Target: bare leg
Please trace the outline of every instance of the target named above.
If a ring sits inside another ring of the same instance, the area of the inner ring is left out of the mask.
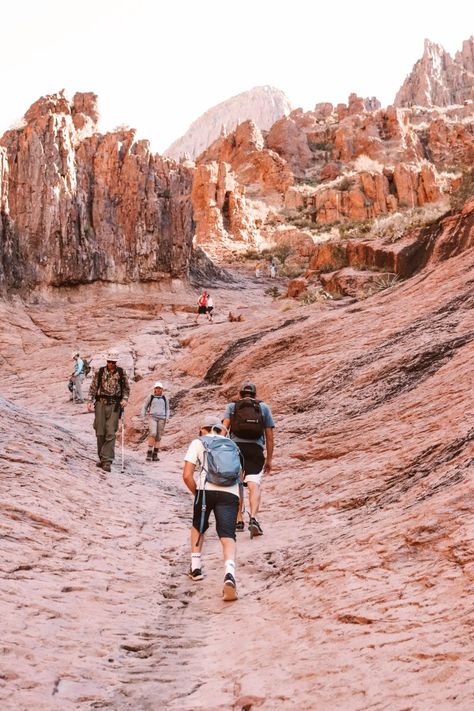
[[[204,541],[204,534],[202,534],[198,543],[199,536],[200,536],[199,532],[196,528],[192,527],[191,530],[191,549],[192,553],[201,553],[202,548]],[[229,540],[228,538],[223,540]]]
[[[260,487],[257,483],[253,482],[247,482],[249,493],[249,498],[250,516],[255,518],[259,510],[261,498],[261,494]]]
[[[219,538],[223,549],[223,553],[224,561],[231,560],[235,561],[236,551],[236,542],[231,538]]]

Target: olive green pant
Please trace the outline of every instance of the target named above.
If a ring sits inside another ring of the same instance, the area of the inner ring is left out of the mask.
[[[96,432],[97,442],[97,449],[99,458],[102,463],[112,463],[115,456],[115,436],[118,428],[120,413],[120,408],[115,404],[107,404],[100,402],[96,402],[95,407],[95,411],[94,428]]]

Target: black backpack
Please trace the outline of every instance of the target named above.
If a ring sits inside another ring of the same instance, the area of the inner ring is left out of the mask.
[[[264,420],[262,410],[260,406],[260,401],[252,398],[245,398],[234,402],[234,411],[231,415],[230,420],[230,429],[233,434],[240,438],[252,440],[257,440],[263,435],[265,428]]]
[[[83,362],[82,373],[86,376],[87,376],[91,370],[90,362],[88,360],[84,359],[83,358]]]

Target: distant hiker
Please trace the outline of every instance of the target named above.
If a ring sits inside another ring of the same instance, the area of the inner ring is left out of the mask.
[[[238,449],[232,441],[225,436],[225,429],[221,421],[213,416],[204,416],[201,420],[198,437],[191,442],[185,457],[183,476],[184,483],[194,496],[194,503],[191,533],[191,564],[189,575],[193,581],[203,580],[201,554],[205,531],[208,529],[210,512],[214,512],[217,533],[222,546],[225,568],[223,591],[223,600],[230,601],[237,599],[235,572],[236,544],[236,523],[239,504],[240,458]],[[198,475],[196,482],[194,477],[196,470]]]
[[[163,393],[163,385],[160,381],[154,382],[153,392],[146,398],[141,411],[141,415],[144,419],[148,415],[149,434],[148,439],[148,449],[146,457],[146,461],[158,461],[160,444],[166,424],[170,416],[170,411],[168,399]]]
[[[261,266],[260,262],[258,262],[255,267],[255,274],[256,278],[260,278],[261,274]]]
[[[272,279],[276,277],[276,266],[274,262],[271,262],[270,265],[270,276]]]
[[[106,366],[100,367],[94,376],[90,387],[88,409],[90,411],[95,410],[94,428],[96,432],[97,442],[97,448],[99,459],[97,465],[107,472],[111,472],[111,465],[115,456],[115,437],[118,427],[120,417],[129,399],[130,387],[126,371],[117,365],[119,358],[117,351],[109,351],[106,356]]]
[[[77,403],[84,403],[84,398],[82,390],[82,385],[85,377],[84,368],[84,363],[80,356],[79,350],[72,353],[72,358],[75,362],[73,371],[71,376],[72,388],[72,396],[70,399]]]
[[[213,299],[210,294],[208,294],[207,303],[207,310],[208,318],[210,322],[213,322],[212,311],[213,313],[214,306]]]
[[[208,305],[208,295],[206,290],[203,291],[199,298],[197,303],[198,307],[198,312],[196,316],[195,323],[199,322],[198,321],[199,315],[204,314],[210,321],[210,316],[207,309]]]
[[[259,510],[261,495],[260,488],[263,474],[271,472],[274,443],[274,435],[273,430],[275,426],[270,408],[267,404],[256,399],[256,386],[252,383],[244,383],[240,390],[240,399],[229,403],[226,407],[222,423],[230,430],[230,436],[237,444],[243,457],[244,485],[248,487],[250,512],[249,529],[251,538],[264,534],[256,517]],[[239,510],[239,516],[237,530],[244,531],[244,524]]]

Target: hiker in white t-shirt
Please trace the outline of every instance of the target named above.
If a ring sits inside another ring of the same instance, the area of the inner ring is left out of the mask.
[[[223,599],[229,601],[237,599],[235,575],[236,540],[236,524],[239,505],[239,483],[240,461],[238,449],[231,440],[224,436],[226,431],[221,421],[215,416],[206,416],[202,418],[198,437],[192,441],[185,456],[183,475],[184,482],[194,497],[193,518],[191,532],[191,566],[189,574],[193,581],[199,581],[203,579],[201,559],[201,552],[205,533],[209,525],[210,512],[214,512],[217,533],[222,546],[225,568]],[[230,485],[222,486],[208,480],[210,468],[209,455],[210,448],[218,445],[213,439],[224,440],[223,448],[227,450],[230,458],[235,457],[237,464]]]

